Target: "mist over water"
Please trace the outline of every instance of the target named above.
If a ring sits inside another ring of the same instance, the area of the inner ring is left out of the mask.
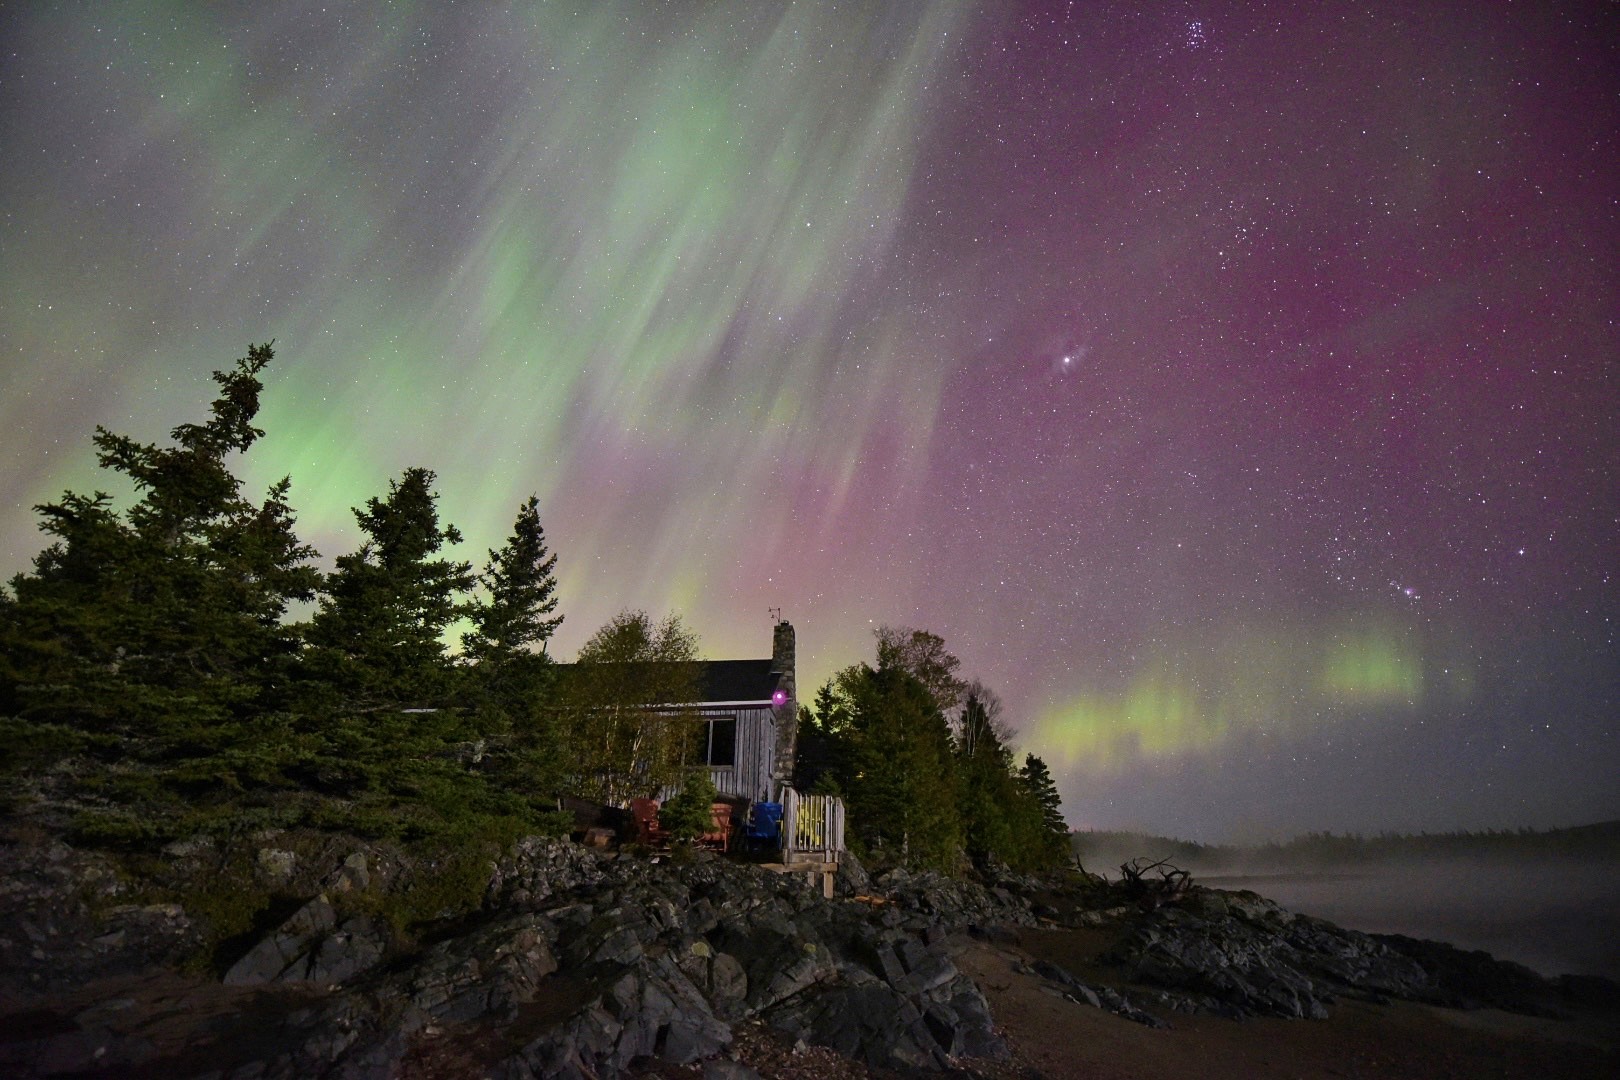
[[[1249,889],[1291,910],[1365,932],[1397,934],[1445,942],[1523,964],[1544,975],[1585,974],[1620,979],[1620,823],[1611,822],[1540,834],[1473,834],[1362,839],[1322,834],[1259,848],[1213,847],[1137,833],[1076,833],[1075,846],[1085,868],[1117,880],[1121,864],[1135,858],[1163,859],[1192,873],[1194,883],[1227,890]]]
[[[1294,911],[1323,918],[1342,926],[1372,933],[1392,933],[1447,942],[1462,948],[1484,950],[1500,959],[1517,961],[1545,975],[1572,973],[1620,978],[1620,862],[1579,863],[1568,859],[1455,857],[1384,861],[1290,872],[1246,873],[1241,866],[1215,869],[1193,875],[1196,882],[1223,889],[1250,889]]]

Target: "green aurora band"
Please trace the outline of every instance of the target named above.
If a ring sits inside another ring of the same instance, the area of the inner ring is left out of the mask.
[[[599,623],[622,603],[682,611],[738,573],[737,554],[718,544],[696,552],[687,540],[704,522],[749,520],[756,562],[784,561],[794,529],[834,529],[860,466],[886,456],[897,496],[923,466],[946,369],[917,352],[929,338],[906,295],[872,289],[873,271],[889,250],[929,116],[930,83],[958,46],[964,11],[954,4],[853,13],[818,4],[649,16],[644,5],[590,5],[580,14],[538,4],[445,27],[501,52],[481,65],[524,93],[495,95],[464,84],[431,58],[456,42],[429,40],[435,5],[387,5],[374,26],[344,25],[344,43],[293,57],[271,45],[277,26],[269,10],[249,29],[201,20],[185,5],[65,11],[33,29],[109,72],[98,107],[129,128],[127,170],[169,171],[170,205],[105,207],[105,219],[69,222],[66,207],[6,263],[0,288],[48,298],[88,265],[107,299],[105,319],[67,339],[46,311],[18,336],[19,383],[59,392],[65,351],[79,373],[103,371],[115,351],[188,357],[184,370],[152,385],[80,384],[73,393],[127,403],[128,415],[101,421],[155,439],[210,366],[223,366],[249,338],[278,341],[260,424],[268,433],[243,467],[255,487],[291,473],[303,533],[329,558],[355,542],[351,511],[412,463],[438,471],[446,515],[470,537],[469,555],[496,542],[527,492],[540,494],[564,558],[562,592],[571,630]],[[240,310],[272,259],[302,285],[267,298],[220,343],[219,330],[148,325],[144,313],[169,307],[166,290],[202,291],[220,310]],[[53,471],[45,490],[103,482],[76,452]],[[439,187],[454,188],[455,221],[431,221],[417,208]],[[155,263],[148,245],[164,249],[152,273],[133,279],[110,268]],[[384,120],[394,137],[355,134]],[[460,104],[414,112],[414,99]],[[50,202],[48,177],[29,195]]]
[[[1345,715],[1382,715],[1399,719],[1419,716],[1425,704],[1463,705],[1473,693],[1472,664],[1457,642],[1388,617],[1368,614],[1359,618],[1323,620],[1313,625],[1280,620],[1274,629],[1236,628],[1208,636],[1211,643],[1184,643],[1145,660],[1118,688],[1080,692],[1044,714],[1031,736],[1032,749],[1064,768],[1103,774],[1144,760],[1171,759],[1215,750],[1246,736],[1286,736],[1309,724],[1329,726]]]
[[[1172,5],[615,2],[132,1],[0,6],[0,579],[24,569],[43,544],[35,504],[107,486],[89,440],[95,425],[154,442],[206,410],[209,372],[274,339],[259,422],[267,433],[236,468],[253,493],[290,474],[299,534],[329,563],[361,541],[351,512],[412,465],[435,470],[442,514],[468,538],[454,554],[481,564],[532,492],[558,563],[562,658],[622,608],[681,614],[712,658],[762,655],[776,608],[798,628],[801,698],[843,666],[873,658],[872,629],[887,622],[933,630],[1002,700],[1019,746],[1048,758],[1075,823],[1202,829],[1563,825],[1618,816],[1616,715],[1617,325],[1613,53],[1607,8],[1486,3],[1453,20],[1377,3],[1280,19],[1232,2],[1192,14]]]

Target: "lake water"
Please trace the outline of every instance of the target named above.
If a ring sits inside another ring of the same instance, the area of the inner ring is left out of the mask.
[[[1549,975],[1572,973],[1600,975],[1620,979],[1620,863],[1605,860],[1588,863],[1567,859],[1480,860],[1471,858],[1375,864],[1310,873],[1194,874],[1194,882],[1224,889],[1250,889],[1290,909],[1362,931],[1399,934],[1448,942],[1462,948],[1483,950]]]

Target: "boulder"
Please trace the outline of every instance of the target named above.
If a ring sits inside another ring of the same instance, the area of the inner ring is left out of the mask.
[[[547,936],[552,927],[534,915],[524,915],[501,919],[467,935],[447,940],[426,951],[413,966],[404,987],[411,1004],[436,1020],[469,1021],[485,1016],[512,1017],[518,1007],[535,999],[543,979],[559,969]]]
[[[387,939],[381,927],[367,915],[341,918],[324,894],[306,903],[230,967],[223,978],[225,985],[243,986],[292,981],[311,981],[325,984],[340,983],[372,967],[384,957]]]
[[[1337,995],[1348,993],[1362,998],[1399,997],[1429,1000],[1434,996],[1430,978],[1423,966],[1375,937],[1288,912],[1249,892],[1221,896],[1195,895],[1184,908],[1166,908],[1140,917],[1110,958],[1131,980],[1210,1000],[1227,1015],[1260,1015],[1322,1019]]]

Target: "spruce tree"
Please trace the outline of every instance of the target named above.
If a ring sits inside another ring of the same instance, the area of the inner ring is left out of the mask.
[[[976,692],[969,696],[964,706],[957,746],[958,771],[961,779],[961,807],[964,829],[964,843],[968,854],[976,858],[992,857],[1016,865],[1020,863],[1014,834],[1015,802],[1019,790],[1013,775],[1012,756],[992,720],[984,699]]]
[[[296,538],[285,478],[257,505],[244,498],[227,458],[250,448],[263,432],[251,424],[259,409],[260,373],[273,358],[271,345],[253,346],[232,370],[213,373],[221,392],[206,423],[174,427],[171,446],[148,445],[98,426],[94,439],[100,467],[128,476],[140,497],[125,515],[115,512],[109,495],[65,493],[59,501],[39,506],[43,530],[56,538],[12,584],[15,597],[0,628],[10,694],[22,714],[88,728],[207,743],[209,728],[252,707],[273,677],[274,661],[295,651],[298,631],[282,622],[290,600],[311,598],[320,576],[307,562],[315,553]]]
[[[830,775],[847,802],[851,835],[863,855],[878,862],[953,870],[962,839],[958,784],[948,725],[930,690],[909,671],[899,667],[874,668],[861,663],[842,672],[817,695],[813,726],[826,736],[824,770],[820,784]]]
[[[1039,809],[1040,832],[1042,848],[1058,861],[1066,860],[1069,850],[1069,828],[1061,810],[1061,799],[1045,761],[1033,754],[1027,754],[1019,775],[1024,790]]]
[[[500,550],[492,550],[480,580],[485,591],[470,607],[471,630],[462,636],[464,658],[471,662],[467,669],[468,701],[478,709],[477,726],[493,750],[488,759],[490,772],[517,789],[555,796],[567,772],[559,721],[553,699],[556,666],[545,652],[548,640],[563,619],[556,612],[556,556],[548,552],[539,518],[538,499],[532,496],[519,509],[512,533]]]
[[[688,771],[677,794],[660,808],[658,824],[677,840],[689,842],[713,829],[713,804],[718,798],[718,792],[707,769],[699,768]]]
[[[444,546],[462,541],[456,526],[439,522],[433,471],[413,466],[391,483],[387,498],[372,498],[353,512],[366,539],[358,550],[337,558],[307,635],[314,648],[306,669],[320,683],[341,693],[345,711],[438,704],[450,687],[450,667],[442,638],[449,625],[467,612],[464,597],[475,582],[470,563],[439,556]]]
[[[843,792],[840,777],[849,775],[848,761],[851,750],[850,716],[847,697],[837,689],[853,676],[851,669],[826,683],[817,691],[813,706],[800,706],[795,745],[793,787],[802,793],[833,794]]]
[[[555,568],[558,559],[548,551],[540,522],[537,497],[531,496],[520,508],[512,534],[501,549],[489,551],[489,559],[479,579],[487,593],[473,603],[470,613],[473,629],[462,636],[465,655],[477,664],[498,668],[536,649],[543,653],[549,639],[564,617],[551,614],[557,609]]]

